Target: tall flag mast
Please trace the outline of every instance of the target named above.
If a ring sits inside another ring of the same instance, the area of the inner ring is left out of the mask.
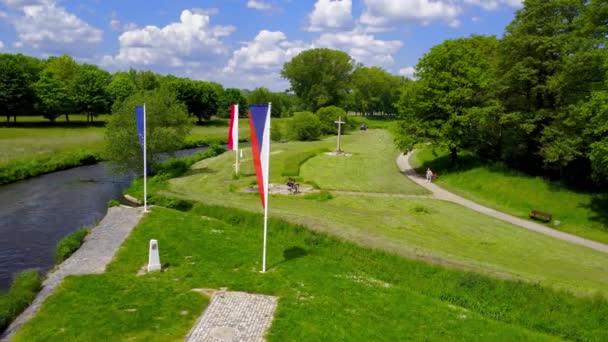
[[[232,104],[231,108],[230,125],[228,140],[228,149],[235,151],[236,158],[235,165],[235,174],[238,175],[239,171],[239,149],[238,145],[239,141],[238,135],[239,127],[238,128],[239,123],[238,119],[239,119],[239,104]]]
[[[262,272],[266,272],[266,255],[268,220],[268,200],[269,170],[270,142],[270,134],[271,102],[266,105],[250,105],[249,118],[251,134],[251,145],[258,187],[263,208],[264,208],[264,226],[263,253]]]
[[[147,212],[147,172],[148,174],[147,165],[147,159],[146,136],[146,109],[145,104],[142,106],[136,106],[135,110],[137,131],[141,147],[142,147],[143,155],[144,179],[144,212]]]

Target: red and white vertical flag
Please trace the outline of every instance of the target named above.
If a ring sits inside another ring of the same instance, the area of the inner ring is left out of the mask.
[[[264,105],[250,105],[249,119],[251,134],[251,142],[252,152],[256,174],[258,187],[264,211],[264,235],[263,258],[263,267],[262,272],[266,272],[266,250],[267,230],[268,208],[269,163],[270,151],[270,133],[271,104]]]
[[[234,150],[236,155],[235,168],[235,172],[238,176],[239,166],[239,149],[238,144],[239,140],[238,136],[239,128],[238,126],[239,122],[239,105],[234,103],[231,107],[230,124],[228,140],[228,150]]]

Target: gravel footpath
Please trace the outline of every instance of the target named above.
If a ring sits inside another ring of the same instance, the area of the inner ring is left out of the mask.
[[[84,243],[71,257],[66,260],[47,276],[42,288],[30,306],[20,315],[13,322],[0,337],[0,341],[5,342],[10,340],[19,327],[28,321],[39,309],[42,304],[54,291],[66,276],[73,275],[94,274],[103,273],[107,264],[111,261],[117,251],[127,237],[143,216],[143,209],[139,208],[120,207],[109,208],[107,214],[99,224],[86,238]]]
[[[414,182],[432,192],[434,198],[453,202],[481,213],[521,227],[530,230],[562,240],[590,248],[601,252],[608,253],[608,245],[556,230],[543,225],[526,220],[510,215],[498,211],[478,204],[449,192],[432,183],[427,183],[425,178],[415,172],[409,163],[409,159],[414,151],[405,155],[401,153],[397,158],[397,163],[400,170]]]

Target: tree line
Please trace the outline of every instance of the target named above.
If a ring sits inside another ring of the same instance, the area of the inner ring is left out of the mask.
[[[112,107],[139,92],[151,91],[162,88],[170,90],[178,100],[184,103],[188,113],[200,122],[207,120],[212,116],[229,117],[231,103],[240,103],[240,115],[245,117],[248,103],[273,102],[273,116],[288,115],[297,110],[297,101],[294,95],[283,92],[272,92],[265,88],[258,88],[252,91],[224,87],[218,83],[158,74],[150,71],[140,70],[119,71],[112,74],[94,65],[78,63],[69,55],[40,59],[20,54],[0,54],[0,115],[6,116],[6,122],[16,122],[19,116],[42,116],[52,122],[63,115],[68,123],[71,114],[85,114],[88,121],[93,121],[97,115],[111,113]]]
[[[451,164],[457,164],[459,151],[468,150],[485,159],[502,162],[512,167],[532,173],[547,175],[577,184],[607,185],[608,171],[608,2],[597,0],[527,0],[507,27],[503,38],[480,36],[448,40],[432,48],[417,64],[415,74],[418,79],[402,86],[398,108],[401,121],[397,143],[404,150],[411,150],[416,143],[429,142],[449,148]]]

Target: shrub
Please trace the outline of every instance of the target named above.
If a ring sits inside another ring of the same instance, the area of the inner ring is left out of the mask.
[[[325,107],[319,109],[316,114],[321,122],[321,134],[336,134],[337,128],[336,122],[340,116],[345,123],[342,127],[341,132],[344,133],[346,126],[348,122],[346,112],[342,108],[335,106],[331,106]]]
[[[62,262],[72,255],[75,251],[79,249],[83,242],[85,237],[90,233],[90,229],[86,227],[83,227],[78,230],[74,232],[69,234],[60,241],[57,246],[55,252],[55,260],[57,264]]]
[[[0,331],[4,331],[8,326],[22,311],[26,309],[33,300],[41,287],[41,279],[36,270],[26,270],[15,277],[8,293],[0,295]]]
[[[111,207],[115,207],[120,205],[120,202],[114,199],[110,200],[109,200],[107,205],[108,205],[109,209]]]
[[[318,139],[321,133],[321,123],[318,117],[312,113],[308,112],[302,112],[295,114],[293,118],[292,117],[291,134],[295,140],[306,141],[314,140]]]

